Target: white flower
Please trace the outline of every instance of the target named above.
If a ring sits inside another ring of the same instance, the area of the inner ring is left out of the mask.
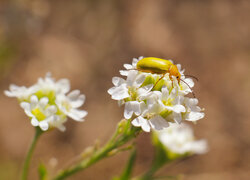
[[[37,84],[34,85],[34,87],[38,90],[43,90],[45,92],[50,92],[52,91],[56,93],[57,94],[64,94],[69,92],[70,88],[70,83],[68,79],[61,79],[55,82],[55,80],[51,77],[51,73],[47,73],[44,79],[43,78],[39,78]]]
[[[185,98],[184,102],[187,110],[187,112],[184,117],[187,121],[195,121],[203,118],[206,115],[202,112],[201,111],[200,113],[201,109],[198,105],[197,107],[198,101],[198,99],[192,98]]]
[[[174,153],[182,155],[187,153],[194,154],[202,154],[207,152],[208,150],[207,144],[206,140],[195,140],[195,139],[192,128],[188,125],[184,123],[180,124],[181,125],[178,124],[170,123],[170,126],[164,130],[155,132],[155,133],[159,140],[166,148],[168,150]]]
[[[146,96],[148,92],[152,89],[153,85],[153,84],[148,85],[140,88],[145,79],[145,75],[143,74],[139,74],[139,72],[135,70],[132,70],[128,72],[127,80],[121,79],[123,78],[115,77],[111,80],[115,86],[109,89],[108,92],[112,97],[112,99],[118,100],[119,104],[125,104],[125,107],[124,116],[126,119],[130,119],[134,112],[137,116],[141,113],[140,106],[143,101],[139,98]]]
[[[133,58],[132,63],[133,64],[124,64],[124,68],[127,70],[120,70],[120,74],[123,76],[128,76],[129,70],[135,70],[136,68],[137,62],[142,59],[143,59],[143,56],[141,56],[137,59],[138,58]]]
[[[110,88],[108,92],[114,100],[118,100],[118,104],[121,105],[125,104],[124,115],[124,119],[131,119],[132,126],[141,127],[144,131],[148,132],[152,129],[157,130],[161,130],[169,126],[168,122],[175,122],[179,124],[184,120],[192,121],[196,121],[204,117],[202,109],[197,106],[198,100],[194,98],[184,97],[193,91],[189,88],[193,88],[194,84],[193,80],[184,76],[184,70],[181,70],[181,66],[177,65],[182,78],[181,79],[180,84],[174,76],[171,81],[167,73],[158,83],[158,79],[163,75],[141,72],[136,69],[136,65],[143,57],[138,58],[140,59],[133,59],[132,65],[125,64],[124,66],[127,70],[121,72],[122,75],[127,76],[126,80],[119,77],[114,77],[112,80],[114,87]]]
[[[15,97],[19,99],[21,101],[26,99],[31,96],[31,94],[35,92],[35,88],[33,87],[27,88],[24,86],[20,86],[20,87],[13,84],[10,85],[10,89],[9,91],[7,90],[4,91],[5,95],[9,97]]]
[[[26,114],[31,120],[31,124],[34,126],[38,126],[44,131],[51,129],[55,127],[62,131],[66,130],[63,124],[67,121],[67,116],[77,121],[83,121],[83,118],[87,115],[87,111],[77,109],[84,104],[85,96],[80,94],[80,90],[75,90],[66,95],[70,89],[70,85],[69,80],[63,79],[56,81],[52,78],[50,74],[48,73],[45,78],[39,78],[37,83],[32,86],[28,88],[24,87],[25,86],[20,87],[13,85],[10,86],[10,91],[5,91],[5,94],[10,97],[16,97],[19,99],[21,107],[23,108]]]
[[[74,90],[66,96],[64,94],[58,95],[57,100],[56,98],[56,103],[60,110],[65,114],[71,118],[77,121],[81,121],[85,120],[83,118],[87,115],[87,111],[76,109],[78,108],[83,105],[83,104],[85,100],[85,95],[82,94],[81,95],[79,90]]]
[[[161,130],[164,128],[167,128],[169,125],[167,121],[159,115],[156,115],[154,116],[148,120],[149,119],[144,118],[141,116],[139,116],[136,118],[131,122],[132,124],[133,125],[137,127],[141,127],[143,131],[148,132],[150,132],[150,129]]]
[[[31,124],[34,126],[39,126],[43,131],[48,130],[49,126],[49,123],[54,121],[55,118],[56,120],[57,114],[56,116],[57,108],[55,105],[49,105],[48,102],[49,101],[47,97],[44,97],[39,100],[38,99],[36,95],[32,95],[30,98],[30,102],[21,102],[21,106],[24,110],[27,116],[28,115],[31,119]]]

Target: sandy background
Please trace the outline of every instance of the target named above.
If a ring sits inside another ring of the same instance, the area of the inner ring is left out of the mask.
[[[10,83],[29,86],[36,82],[37,78],[43,76],[49,71],[57,78],[69,78],[73,89],[79,89],[88,97],[83,108],[89,112],[85,122],[78,123],[70,119],[66,125],[68,130],[64,133],[55,130],[42,136],[37,146],[32,163],[30,179],[37,179],[37,166],[41,161],[47,165],[51,173],[55,172],[58,168],[65,166],[68,161],[97,139],[104,143],[113,132],[117,122],[122,118],[123,108],[119,108],[116,101],[112,100],[106,91],[112,86],[111,80],[113,76],[118,76],[123,63],[131,63],[133,57],[150,56],[172,59],[177,63],[181,63],[187,73],[197,76],[199,80],[194,89],[200,105],[206,109],[206,117],[194,126],[197,137],[207,139],[211,148],[208,154],[192,158],[170,167],[164,167],[158,175],[171,174],[185,174],[184,179],[191,180],[246,180],[250,178],[250,115],[249,111],[250,103],[250,1],[244,0],[214,0],[208,1],[188,0],[184,1],[176,0],[137,0],[133,1],[119,0],[74,0],[70,1],[28,0],[18,0],[8,1],[0,0],[0,91],[7,89]],[[23,159],[34,132],[27,118],[15,99],[9,99],[0,92],[0,179],[18,179]],[[120,173],[125,165],[128,153],[121,154],[103,161],[69,179],[83,179],[92,180],[108,179]],[[153,155],[153,151],[148,134],[141,134],[137,140],[138,148],[138,154],[134,174],[140,174],[150,165]]]

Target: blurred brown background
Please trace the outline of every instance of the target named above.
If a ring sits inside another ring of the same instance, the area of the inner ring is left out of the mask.
[[[28,86],[36,82],[37,78],[43,76],[49,71],[57,78],[69,78],[73,89],[79,89],[88,97],[83,108],[89,112],[85,122],[81,123],[70,120],[66,123],[67,130],[64,134],[56,130],[42,136],[37,146],[32,163],[30,178],[37,179],[37,165],[41,162],[45,163],[51,173],[66,165],[68,161],[97,139],[104,143],[113,132],[117,122],[122,118],[124,108],[119,108],[116,101],[112,100],[106,91],[112,86],[111,80],[113,76],[119,76],[119,71],[124,63],[131,63],[133,57],[144,56],[154,56],[173,60],[177,63],[181,63],[187,73],[197,76],[199,80],[195,87],[195,92],[200,101],[199,106],[206,108],[206,117],[194,126],[197,138],[207,138],[211,149],[208,154],[195,157],[170,167],[164,167],[158,175],[171,174],[185,174],[184,179],[191,180],[241,180],[250,179],[250,115],[249,111],[250,99],[250,1],[244,0],[205,0],[201,1],[197,0],[137,0],[133,1],[119,0],[70,0],[53,1],[45,0],[18,0],[8,1],[0,0],[0,91],[7,89],[10,83]],[[15,99],[6,98],[1,92],[0,99],[0,179],[18,179],[23,159],[33,135],[33,128]],[[92,180],[108,179],[120,173],[125,165],[128,153],[121,154],[103,161],[69,179],[83,179]],[[140,174],[150,165],[153,153],[149,135],[144,133],[137,140],[139,150],[134,174]]]

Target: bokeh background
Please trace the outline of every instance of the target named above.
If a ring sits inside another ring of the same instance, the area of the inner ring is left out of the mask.
[[[29,86],[36,82],[37,78],[45,75],[49,70],[55,78],[69,78],[73,89],[79,89],[88,97],[83,108],[89,112],[85,122],[80,123],[70,120],[66,123],[67,131],[63,133],[55,130],[42,136],[37,146],[31,166],[30,179],[37,179],[37,165],[42,161],[52,173],[67,165],[68,161],[97,140],[102,144],[111,136],[117,123],[122,119],[123,109],[117,106],[117,102],[112,100],[106,90],[112,86],[111,80],[113,76],[119,76],[119,71],[124,63],[131,63],[133,57],[150,56],[172,59],[177,63],[181,63],[187,73],[197,76],[199,80],[194,89],[200,105],[206,109],[206,117],[194,126],[195,132],[198,138],[207,138],[211,150],[205,155],[197,156],[180,163],[163,168],[158,174],[185,174],[184,179],[191,180],[246,180],[250,178],[250,115],[249,111],[250,99],[250,1],[244,0],[202,0],[137,0],[133,1],[119,0],[63,0],[59,1],[39,0],[16,0],[10,1],[0,0],[0,91],[7,89],[10,83]],[[8,98],[0,92],[0,179],[17,179],[20,174],[22,162],[34,133],[34,129],[15,99]],[[121,173],[129,153],[123,153],[103,161],[69,179],[101,180],[110,178]],[[153,148],[150,143],[150,136],[144,132],[137,140],[138,154],[134,174],[140,174],[150,165],[153,155]]]

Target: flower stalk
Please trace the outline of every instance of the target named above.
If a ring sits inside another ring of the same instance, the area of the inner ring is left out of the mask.
[[[27,180],[28,172],[31,159],[33,152],[35,148],[37,142],[40,136],[43,132],[40,128],[36,128],[36,131],[31,144],[27,154],[25,160],[22,172],[22,178],[20,179],[25,180]]]
[[[116,150],[123,145],[132,139],[136,137],[141,130],[131,125],[130,121],[124,120],[119,123],[115,133],[114,134],[111,138],[103,147],[98,150],[94,151],[88,158],[84,159],[78,163],[68,168],[63,170],[56,175],[53,179],[54,180],[61,180],[78,172],[87,168],[96,163],[100,160],[110,156],[112,155],[112,151]]]
[[[132,149],[131,154],[130,152],[130,156],[125,168],[122,173],[120,177],[114,177],[113,180],[126,180],[130,179],[131,173],[132,175],[133,168],[135,164],[136,156],[136,149]]]
[[[169,158],[165,151],[162,147],[156,147],[156,150],[154,159],[152,164],[149,170],[139,177],[135,178],[135,180],[152,180],[153,178],[153,177],[158,170],[166,164],[170,163],[171,162],[172,162],[171,158]]]

